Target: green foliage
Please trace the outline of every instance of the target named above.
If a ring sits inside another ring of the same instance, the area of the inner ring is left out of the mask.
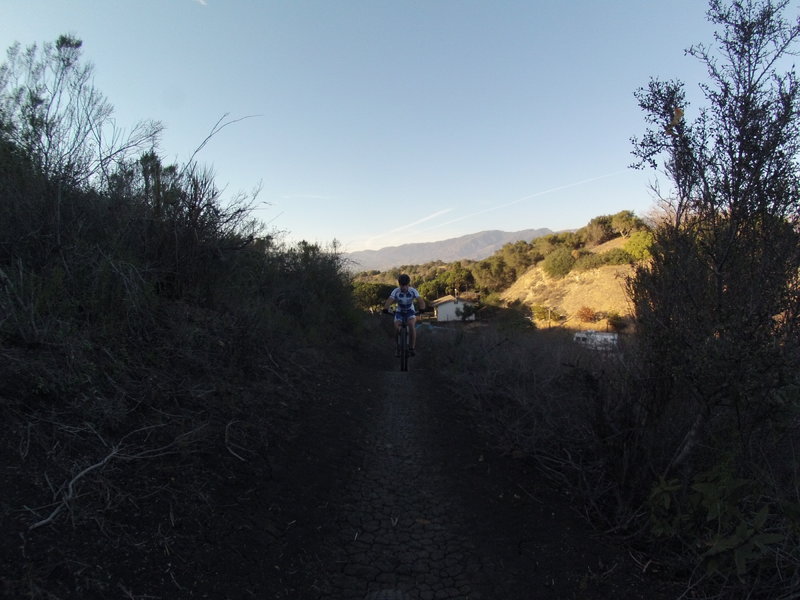
[[[462,305],[462,307],[456,309],[456,315],[459,316],[462,321],[466,321],[481,310],[483,307],[482,303],[477,302],[473,303],[466,303]]]
[[[498,293],[490,293],[483,296],[482,297],[481,301],[484,306],[500,307],[505,304]]]
[[[628,325],[627,319],[621,316],[618,312],[614,311],[606,314],[606,319],[610,328],[614,331],[619,332],[624,330]]]
[[[581,270],[594,268],[608,264],[622,264],[630,262],[631,258],[620,251],[613,251],[599,256],[587,250],[586,246],[595,245],[635,228],[645,226],[631,211],[623,211],[617,215],[596,217],[585,227],[575,232],[561,232],[535,238],[529,242],[521,241],[506,244],[491,256],[479,261],[462,260],[448,264],[441,261],[435,261],[421,265],[405,265],[383,273],[376,271],[358,273],[353,279],[357,281],[393,284],[401,271],[411,275],[412,283],[425,298],[433,299],[458,292],[476,290],[486,293],[497,292],[508,288],[530,267],[542,261],[557,249],[568,249],[577,260],[573,268]],[[619,231],[613,227],[615,217]]]
[[[584,241],[581,235],[577,232],[568,232],[564,232],[551,234],[534,240],[534,246],[540,249],[541,254],[546,255],[561,247],[567,248],[571,250],[578,249],[584,245]]]
[[[654,236],[652,232],[648,230],[642,230],[632,233],[626,242],[623,248],[635,261],[641,261],[646,260],[652,257],[651,250],[654,243]]]
[[[508,268],[512,270],[519,276],[530,266],[535,262],[535,257],[531,244],[524,241],[517,242],[504,245],[499,252]]]
[[[793,68],[781,74],[775,68],[797,48],[800,26],[781,15],[785,4],[764,0],[728,5],[714,3],[709,14],[722,31],[718,32],[719,56],[704,46],[694,46],[689,53],[709,68],[710,81],[704,87],[707,105],[695,125],[685,119],[686,98],[680,82],[654,80],[636,95],[652,129],[634,146],[641,166],[662,164],[668,168],[675,188],[670,218],[653,231],[652,259],[639,267],[629,289],[637,314],[640,338],[666,394],[682,398],[703,398],[704,410],[715,411],[723,406],[751,410],[760,415],[775,383],[794,376],[798,368],[796,331],[800,321],[800,296],[796,294],[800,252],[797,215],[800,211],[800,175],[794,158],[800,150],[800,91]],[[692,350],[692,361],[686,361],[687,348]],[[776,345],[776,339],[788,340],[786,345]]]
[[[800,298],[797,293],[800,264],[800,172],[795,158],[800,151],[800,86],[791,60],[800,40],[800,25],[794,16],[785,17],[788,1],[754,0],[746,2],[711,2],[708,16],[718,29],[713,45],[695,45],[686,52],[707,68],[709,80],[701,86],[705,102],[692,122],[683,83],[653,79],[636,94],[648,124],[648,132],[634,143],[639,167],[664,168],[670,178],[668,216],[652,231],[652,241],[643,234],[629,249],[641,261],[628,287],[636,313],[638,349],[647,368],[649,419],[654,423],[673,422],[681,415],[672,457],[661,471],[666,474],[651,497],[656,534],[680,537],[681,551],[692,552],[715,582],[730,585],[738,578],[749,586],[741,596],[750,596],[758,584],[761,597],[784,597],[798,574],[797,541],[789,541],[787,519],[777,520],[782,497],[796,497],[796,467],[787,467],[783,433],[795,417],[775,400],[798,381]],[[690,486],[676,489],[678,476]],[[716,466],[698,473],[699,464]],[[782,439],[773,446],[763,440]],[[772,571],[770,582],[763,574]]]
[[[551,307],[537,304],[531,307],[532,315],[534,319],[542,321],[559,322],[566,319],[566,315],[555,307]]]
[[[392,291],[393,286],[387,284],[363,282],[356,281],[352,285],[352,293],[354,302],[357,307],[363,310],[380,307]],[[418,290],[424,296],[423,290]]]
[[[517,275],[516,271],[508,266],[502,255],[496,254],[489,258],[481,261],[474,265],[472,271],[475,284],[477,288],[486,291],[498,291],[509,287],[516,279]]]
[[[588,253],[580,256],[576,259],[573,268],[577,271],[585,271],[601,267],[607,264],[603,254],[601,253]]]
[[[110,126],[111,107],[91,84],[92,67],[81,64],[80,41],[64,35],[55,43],[22,51],[15,45],[0,73],[0,186],[3,197],[0,214],[0,306],[6,316],[0,323],[0,332],[8,339],[37,343],[58,343],[62,336],[123,336],[129,342],[153,336],[154,316],[166,304],[178,302],[252,319],[253,336],[272,325],[284,329],[289,323],[314,335],[334,323],[351,310],[349,283],[336,247],[327,251],[309,243],[286,248],[263,234],[262,226],[250,218],[250,200],[240,197],[223,200],[210,172],[195,164],[167,165],[151,150],[134,160],[129,155],[146,142],[152,144],[160,127],[145,127],[116,147],[96,147],[93,135]]]
[[[575,259],[569,249],[565,247],[559,247],[545,257],[541,265],[543,270],[549,275],[554,278],[562,278],[568,274],[575,263]]]
[[[612,218],[609,216],[599,216],[594,218],[583,228],[577,233],[583,238],[585,245],[590,247],[599,245],[613,238],[615,234],[612,228]]]
[[[472,271],[466,268],[459,263],[455,263],[448,269],[437,269],[425,279],[424,275],[419,275],[418,270],[412,269],[410,270],[417,273],[412,279],[412,283],[424,298],[435,299],[445,295],[468,290],[473,288],[474,282]]]
[[[785,541],[785,535],[770,530],[767,523],[774,518],[769,505],[758,505],[757,481],[749,479],[736,478],[728,468],[721,466],[710,471],[697,474],[694,478],[688,494],[683,494],[683,487],[677,479],[666,480],[662,478],[652,489],[649,500],[650,516],[654,535],[669,539],[698,540],[698,560],[703,561],[708,574],[734,575],[741,579],[761,569],[772,560],[776,545]]]
[[[613,265],[628,264],[633,262],[633,257],[623,249],[619,248],[615,248],[606,252],[600,253],[588,253],[580,255],[576,260],[573,269],[579,271],[584,271],[597,268],[608,265]]]
[[[63,586],[37,574],[43,563],[90,555],[97,572],[110,572],[102,552],[92,546],[93,535],[80,537],[80,546],[59,527],[89,531],[99,524],[106,533],[96,547],[112,547],[123,555],[154,555],[164,551],[163,541],[177,532],[168,507],[182,505],[182,522],[201,529],[216,507],[213,493],[200,503],[184,501],[227,469],[224,457],[251,465],[253,477],[263,476],[264,452],[291,429],[301,402],[319,393],[317,382],[352,343],[357,322],[350,285],[339,250],[306,243],[285,246],[251,217],[247,198],[224,199],[209,171],[194,164],[168,165],[152,150],[133,159],[134,144],[112,155],[93,145],[109,122],[110,109],[94,93],[88,71],[79,64],[79,41],[65,37],[43,52],[11,50],[11,63],[0,69],[0,356],[0,439],[7,441],[26,433],[20,452],[4,453],[21,491],[12,501],[35,506],[12,525],[18,533],[25,532],[37,545],[58,538],[57,551],[15,558],[3,585],[11,589],[29,588],[38,597],[64,593]],[[108,597],[108,583],[75,576],[68,587],[83,597]],[[123,509],[132,499],[147,500],[147,519],[137,519]],[[209,451],[221,460],[207,461]]]
[[[612,216],[610,224],[613,232],[626,238],[634,232],[645,228],[644,222],[640,219],[631,211],[626,210],[618,213]]]
[[[618,265],[629,264],[633,262],[633,258],[627,251],[622,248],[615,248],[601,254],[606,265]]]

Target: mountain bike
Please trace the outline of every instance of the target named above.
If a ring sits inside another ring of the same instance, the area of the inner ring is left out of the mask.
[[[396,336],[396,356],[400,361],[400,370],[404,372],[408,370],[408,360],[410,356],[409,348],[410,337],[407,320],[410,313],[409,311],[404,311],[388,310],[384,312],[394,317],[396,314],[400,314],[400,327]],[[420,314],[425,311],[419,310]]]

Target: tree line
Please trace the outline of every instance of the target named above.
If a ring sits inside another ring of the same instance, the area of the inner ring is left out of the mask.
[[[571,271],[582,271],[613,264],[630,264],[646,259],[653,239],[650,226],[632,211],[624,210],[612,215],[596,216],[585,226],[577,230],[550,234],[527,241],[523,240],[506,244],[492,255],[482,260],[464,260],[447,263],[435,261],[421,265],[405,265],[383,272],[377,271],[361,272],[354,276],[353,288],[356,301],[361,308],[373,307],[386,297],[401,273],[410,274],[414,285],[423,296],[431,300],[457,292],[477,292],[487,299],[508,288],[530,267],[538,265],[552,278],[562,278]],[[624,246],[603,252],[592,252],[594,248],[616,238],[625,238]]]

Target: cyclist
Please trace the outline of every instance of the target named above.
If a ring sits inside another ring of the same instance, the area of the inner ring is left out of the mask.
[[[402,315],[406,314],[409,333],[409,355],[414,357],[415,353],[416,330],[415,329],[416,314],[413,302],[416,298],[421,313],[426,310],[425,301],[416,289],[410,286],[410,277],[406,274],[401,274],[398,278],[399,287],[395,288],[386,300],[383,312],[388,313],[388,309],[393,303],[397,304],[394,321],[395,333],[399,332],[402,320]]]

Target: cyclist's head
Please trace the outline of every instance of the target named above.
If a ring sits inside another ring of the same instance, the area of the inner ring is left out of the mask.
[[[406,286],[410,284],[410,279],[409,275],[405,274],[401,274],[398,278],[398,282],[400,286]]]

